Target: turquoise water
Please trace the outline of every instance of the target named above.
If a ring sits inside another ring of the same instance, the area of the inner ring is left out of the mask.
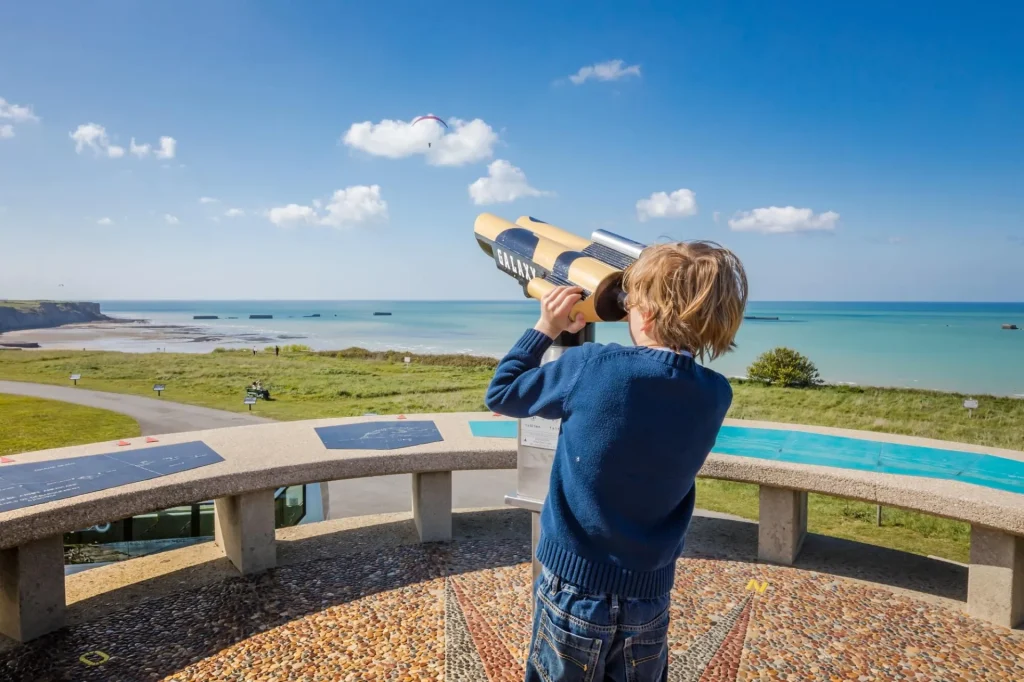
[[[783,344],[810,356],[828,382],[920,388],[1024,397],[1024,331],[1003,331],[1000,324],[1012,323],[1024,328],[1024,304],[755,302],[748,305],[748,315],[779,317],[778,321],[745,320],[737,339],[738,349],[710,365],[729,376],[742,376],[750,362],[761,352]],[[500,356],[537,317],[538,303],[527,300],[507,302],[202,301],[102,301],[103,311],[115,316],[147,318],[155,323],[194,325],[213,338],[200,342],[169,342],[112,339],[92,343],[93,347],[145,351],[161,346],[176,352],[206,352],[217,346],[262,346],[275,343],[303,343],[322,350],[358,346],[371,349],[400,349],[426,353],[451,352]],[[628,334],[624,324],[598,324],[598,340],[628,343]],[[220,321],[192,321],[196,315],[220,315]],[[248,314],[273,314],[273,320],[248,320]],[[373,311],[390,311],[392,316],[373,316]],[[321,318],[303,318],[318,312]]]
[[[950,480],[1024,494],[1024,462],[971,452],[934,448],[796,431],[752,428],[726,425],[722,427],[713,449],[715,453],[795,463]],[[517,421],[507,420],[469,422],[474,437],[517,438]]]

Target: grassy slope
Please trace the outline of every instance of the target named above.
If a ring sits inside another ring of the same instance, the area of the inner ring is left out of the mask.
[[[138,424],[129,417],[105,410],[37,398],[0,394],[0,455],[9,455],[24,452],[139,436],[140,432]]]
[[[249,351],[195,355],[162,353],[144,354],[69,351],[61,352],[0,352],[0,379],[70,385],[69,374],[82,373],[79,387],[154,397],[152,386],[162,382],[168,387],[162,396],[170,400],[234,411],[247,411],[243,401],[245,387],[258,378],[271,390],[272,401],[260,403],[254,408],[260,415],[283,420],[358,415],[368,412],[430,412],[485,409],[482,390],[491,377],[491,363],[474,366],[429,366],[418,363],[406,368],[403,363],[350,358],[338,358],[309,354],[286,354],[279,357],[264,353],[254,357]]]
[[[42,302],[38,300],[10,300],[0,299],[0,307],[10,307],[16,310],[27,311],[34,310],[38,308]]]
[[[256,358],[246,351],[207,354],[134,354],[68,351],[0,353],[0,378],[67,385],[70,372],[82,372],[81,387],[151,396],[153,383],[167,383],[167,399],[236,411],[246,410],[242,402],[245,386],[258,377],[271,389],[274,400],[256,405],[258,414],[284,420],[380,413],[485,410],[482,394],[492,374],[493,360],[458,357],[416,357],[409,368],[401,362],[402,353],[383,356],[345,352],[334,354],[293,353],[275,357],[261,352]],[[961,404],[965,396],[921,391],[832,387],[810,390],[781,389],[741,383],[734,385],[735,397],[730,417],[830,426],[888,432],[1024,450],[1024,400],[983,398],[974,418],[969,420]],[[811,531],[965,561],[969,532],[968,525],[886,508],[883,528],[875,527],[874,506],[812,495],[810,518]],[[698,503],[701,507],[757,518],[756,486],[701,480]]]

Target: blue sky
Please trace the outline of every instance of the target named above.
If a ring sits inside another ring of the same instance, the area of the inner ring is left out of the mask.
[[[510,219],[529,214],[582,234],[604,227],[639,240],[711,238],[734,249],[745,263],[756,300],[1021,300],[1024,296],[1024,53],[1018,44],[1024,11],[1008,3],[715,3],[276,3],[219,1],[16,3],[5,8],[0,36],[0,297],[146,298],[515,299],[522,294],[474,245],[472,220],[485,210]],[[444,136],[427,121],[411,129],[408,122],[426,112],[445,117],[452,129]]]

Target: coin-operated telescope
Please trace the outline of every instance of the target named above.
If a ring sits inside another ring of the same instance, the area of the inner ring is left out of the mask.
[[[571,318],[582,312],[586,322],[620,321],[625,318],[624,300],[625,294],[622,288],[623,271],[639,257],[645,245],[603,230],[596,231],[587,239],[534,218],[523,216],[513,223],[485,212],[476,219],[474,229],[476,239],[481,248],[492,257],[500,270],[513,277],[522,285],[526,296],[540,300],[549,291],[557,286],[575,285],[583,289],[583,298],[573,309]]]
[[[583,289],[582,300],[572,309],[571,318],[582,312],[587,325],[577,334],[563,333],[543,356],[542,363],[556,360],[567,348],[595,340],[595,322],[621,322],[626,316],[622,283],[624,270],[638,259],[646,246],[615,234],[601,230],[596,231],[587,239],[531,217],[522,216],[514,223],[485,212],[476,219],[474,229],[476,239],[483,251],[493,258],[498,268],[518,281],[527,297],[539,300],[555,286],[576,285]],[[535,417],[519,420],[517,458],[517,493],[505,497],[506,504],[531,511],[533,519],[533,549],[538,545],[540,530],[539,518],[548,490],[551,469],[560,431],[560,422]],[[539,575],[540,565],[534,560],[534,579]]]

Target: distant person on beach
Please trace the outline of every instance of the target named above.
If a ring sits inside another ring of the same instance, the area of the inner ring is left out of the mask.
[[[709,242],[652,245],[624,274],[629,334],[635,346],[589,343],[568,349],[557,360],[541,365],[542,356],[559,334],[583,330],[583,316],[569,317],[583,290],[577,287],[557,287],[542,299],[540,321],[522,336],[497,367],[485,399],[490,410],[515,418],[538,417],[561,420],[536,556],[544,570],[534,586],[535,602],[533,629],[525,679],[529,682],[576,680],[665,681],[667,673],[670,590],[695,504],[695,477],[711,451],[733,397],[727,378],[695,362],[695,357],[712,360],[732,349],[747,301],[747,279],[741,263],[732,252]]]
[[[275,347],[275,356],[279,356],[279,348],[276,344]]]
[[[252,353],[254,357],[257,353],[257,352],[255,345],[252,349]]]

